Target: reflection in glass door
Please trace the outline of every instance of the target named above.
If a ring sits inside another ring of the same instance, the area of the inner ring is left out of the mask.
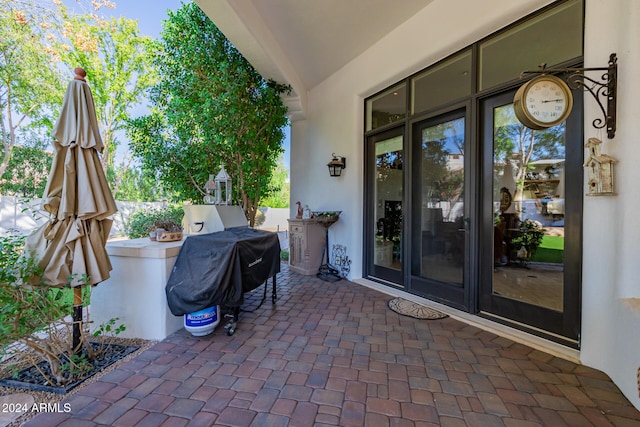
[[[558,311],[563,311],[564,227],[565,136],[566,127],[564,123],[546,130],[532,130],[523,126],[515,117],[512,103],[494,109],[493,174],[493,208],[494,222],[493,245],[494,257],[493,294]]]
[[[463,280],[465,226],[464,221],[464,167],[465,121],[463,116],[420,129],[420,154],[418,158],[420,163],[419,185],[420,201],[420,222],[418,240],[419,265],[414,274],[424,278],[462,286]]]
[[[373,180],[374,186],[369,203],[368,222],[371,234],[369,238],[372,257],[370,275],[401,285],[402,281],[403,238],[403,137],[401,130],[382,134],[370,139],[370,149],[373,155]]]
[[[574,345],[578,340],[580,312],[582,187],[583,167],[581,104],[576,104],[567,121],[555,127],[544,130],[532,130],[525,127],[516,119],[512,105],[514,90],[483,100],[481,107],[483,167],[482,200],[479,310],[488,316],[525,326],[532,332]]]
[[[468,257],[466,212],[468,208],[465,198],[466,172],[465,168],[467,137],[466,109],[462,109],[448,114],[432,118],[416,123],[413,128],[412,170],[412,195],[411,286],[413,290],[429,298],[459,307],[465,306],[465,261]]]

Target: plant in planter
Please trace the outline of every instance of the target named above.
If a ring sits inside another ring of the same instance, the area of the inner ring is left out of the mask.
[[[183,233],[182,234],[183,229],[182,224],[170,219],[163,219],[155,221],[155,222],[150,232],[150,236],[152,240],[163,241],[173,241],[182,239]],[[155,239],[153,238],[155,235]]]
[[[511,240],[511,244],[515,251],[516,257],[521,264],[526,265],[540,245],[544,236],[544,230],[539,222],[528,219],[520,223],[518,235]]]
[[[70,287],[59,288],[51,287],[43,283],[25,284],[33,274],[40,274],[37,260],[31,257],[20,257],[24,243],[24,236],[0,236],[0,325],[0,385],[25,388],[19,384],[27,384],[29,389],[41,389],[47,386],[62,390],[80,382],[96,372],[99,365],[98,360],[104,360],[111,351],[112,333],[117,334],[124,329],[124,325],[115,326],[115,318],[97,334],[91,335],[88,327],[90,322],[83,322],[80,338],[83,350],[76,353],[71,338],[74,321],[69,318],[75,301],[66,297],[69,293]],[[82,287],[83,306],[89,301],[91,287]],[[87,282],[88,278],[82,277],[77,280]],[[70,277],[69,282],[75,282],[76,278]]]
[[[338,221],[340,215],[342,211],[313,211],[312,214],[312,218],[316,219],[320,223],[325,226],[329,226]]]
[[[155,224],[170,221],[170,224],[163,224],[172,230],[177,228],[174,226],[179,226],[181,231],[181,224],[184,213],[182,206],[170,206],[162,209],[154,208],[145,208],[133,213],[125,227],[126,234],[131,239],[146,237],[151,237],[150,233],[155,231],[158,228],[163,228]]]

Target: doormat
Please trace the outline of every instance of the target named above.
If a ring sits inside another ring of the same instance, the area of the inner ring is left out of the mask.
[[[448,317],[448,315],[420,304],[397,297],[388,301],[388,307],[393,311],[399,314],[418,319],[439,319]]]

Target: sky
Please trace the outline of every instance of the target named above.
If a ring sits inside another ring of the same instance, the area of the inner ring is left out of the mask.
[[[180,8],[183,4],[190,3],[190,0],[113,0],[116,5],[115,9],[101,8],[99,14],[106,17],[124,17],[138,21],[138,26],[142,34],[155,38],[159,38],[162,31],[162,22],[168,18],[167,10],[175,11]],[[284,160],[286,168],[289,169],[290,155],[289,151],[290,143],[290,132],[288,126],[285,131],[284,149],[285,147]],[[74,8],[75,0],[64,0],[64,3],[70,8]],[[135,116],[147,113],[144,107],[141,112],[137,110],[132,114]],[[123,151],[120,155],[124,155]]]
[[[112,0],[117,6],[113,9],[102,7],[97,14],[107,17],[124,17],[138,21],[138,25],[142,34],[155,38],[159,37],[162,30],[162,21],[168,18],[167,10],[176,10],[180,8],[183,3],[191,2],[187,0]],[[75,0],[65,0],[64,2],[69,8],[73,9],[75,4]]]

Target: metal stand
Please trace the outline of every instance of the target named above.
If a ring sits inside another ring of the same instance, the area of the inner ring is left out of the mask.
[[[321,264],[318,271],[317,276],[321,280],[329,282],[336,282],[341,280],[342,278],[338,269],[331,265],[329,261],[329,246],[328,229],[334,223],[329,223],[327,224],[323,224],[325,227],[325,245],[323,249]]]
[[[227,322],[224,328],[226,330],[226,334],[229,336],[234,335],[239,316],[241,309],[238,305],[238,307],[232,307],[230,313],[226,313],[224,316]],[[264,292],[261,300],[257,307],[251,310],[241,310],[247,312],[252,312],[260,308],[265,301],[267,296],[268,280],[264,284]],[[271,297],[273,305],[276,304],[277,299],[276,280],[276,274],[272,278],[272,293]]]

